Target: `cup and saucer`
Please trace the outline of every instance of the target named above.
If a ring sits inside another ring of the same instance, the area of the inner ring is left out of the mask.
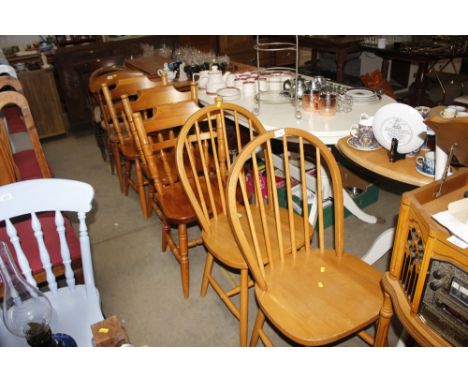
[[[423,166],[424,165],[416,164],[416,171],[420,174],[424,176],[434,178],[435,174],[435,173],[433,170],[432,172],[428,169]]]
[[[367,145],[363,145],[359,140],[359,139],[354,137],[350,137],[347,141],[348,145],[349,145],[353,148],[362,151],[372,151],[377,150],[381,148],[380,144],[376,141],[372,141],[371,143]]]
[[[350,133],[351,137],[348,139],[347,143],[352,147],[358,150],[363,151],[373,151],[378,149],[381,147],[375,138],[373,131],[372,122],[372,118],[362,113],[359,123],[354,124],[351,128]]]
[[[433,178],[435,177],[435,151],[429,151],[424,154],[424,156],[420,156],[416,157],[416,171],[421,175]],[[447,174],[450,175],[453,173],[451,166]]]

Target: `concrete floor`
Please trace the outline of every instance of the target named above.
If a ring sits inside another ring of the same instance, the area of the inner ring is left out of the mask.
[[[96,191],[93,211],[89,214],[88,221],[92,244],[95,279],[101,295],[104,316],[116,315],[122,320],[132,344],[139,346],[239,346],[239,324],[211,288],[205,298],[200,297],[199,290],[206,252],[202,246],[190,250],[190,298],[184,299],[182,294],[178,264],[171,253],[161,253],[161,223],[154,214],[148,221],[142,218],[136,193],[130,191],[128,198],[119,192],[117,176],[111,175],[109,165],[102,160],[93,135],[71,136],[47,141],[43,145],[55,177],[80,180],[91,184]],[[360,257],[366,252],[376,237],[387,228],[392,226],[399,207],[401,189],[394,192],[381,190],[379,201],[364,210],[385,219],[386,223],[371,225],[362,222],[352,216],[345,219],[345,248],[349,252]],[[238,275],[230,273],[219,266],[214,266],[217,276],[225,286],[234,285],[238,282]],[[255,299],[250,291],[249,334],[252,328],[257,309]],[[280,346],[295,346],[285,340],[272,329],[268,328],[274,344]],[[337,346],[368,346],[357,337],[351,337]],[[389,254],[374,264],[379,270],[386,270]],[[389,345],[395,345],[396,339],[392,326],[389,341]],[[198,227],[190,229],[190,235],[198,235]]]

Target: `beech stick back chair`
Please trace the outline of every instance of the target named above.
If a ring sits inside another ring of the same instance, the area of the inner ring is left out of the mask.
[[[227,201],[226,196],[228,175],[234,159],[241,151],[244,145],[265,129],[253,114],[238,105],[227,103],[218,98],[214,105],[207,106],[196,113],[187,121],[179,134],[177,146],[177,166],[181,181],[194,209],[202,230],[202,240],[208,250],[200,294],[205,297],[209,285],[213,288],[231,312],[240,322],[240,345],[246,347],[248,334],[248,288],[254,284],[249,281],[248,268],[232,233],[227,217]],[[222,288],[222,281],[215,279],[212,272],[215,258],[226,270],[240,273],[240,279],[229,291]],[[284,242],[284,250],[289,253],[291,242]],[[238,306],[231,299],[240,294],[240,302]],[[298,236],[304,240],[304,236],[298,231]]]
[[[263,329],[265,318],[287,337],[300,344],[316,346],[329,344],[356,333],[368,343],[373,344],[374,340],[364,329],[377,321],[383,300],[380,272],[357,258],[344,252],[344,213],[341,174],[331,151],[317,137],[298,129],[291,128],[267,132],[258,137],[246,146],[233,165],[227,185],[227,199],[230,223],[242,254],[255,281],[255,294],[259,305],[259,309],[253,330],[250,345],[255,347],[260,337],[266,346],[273,345]],[[309,166],[305,158],[305,151],[316,150],[314,155],[317,181],[317,237],[313,246],[310,241],[298,243],[298,231],[309,238],[311,228],[309,224],[309,193],[305,184]],[[330,241],[325,238],[322,176],[327,169],[332,186],[333,198],[334,229]],[[284,171],[286,196],[285,207],[280,207],[276,185],[272,145],[273,139],[280,142],[280,148],[275,153],[276,157],[282,158]],[[294,142],[299,153],[298,166],[300,183],[292,185],[289,172],[291,146]],[[249,194],[245,179],[247,162],[251,164],[254,189],[252,198]],[[262,187],[258,169],[264,161],[267,184]],[[282,250],[284,241],[290,241],[292,252]],[[272,221],[267,218],[267,211],[271,211]]]

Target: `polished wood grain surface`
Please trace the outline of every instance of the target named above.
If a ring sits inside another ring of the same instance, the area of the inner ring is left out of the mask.
[[[40,138],[50,137],[64,134],[66,133],[65,122],[60,97],[56,86],[53,69],[50,68],[31,71],[19,72],[18,77],[22,85],[24,94],[28,101],[36,126],[36,128]]]
[[[394,180],[411,185],[418,186],[422,186],[432,182],[434,178],[422,175],[416,171],[416,156],[407,158],[394,162],[389,162],[388,151],[383,148],[372,151],[366,151],[358,150],[350,146],[347,142],[350,136],[346,136],[338,141],[337,147],[342,154],[355,163],[375,173]]]
[[[344,212],[341,176],[336,162],[330,151],[317,137],[298,129],[291,128],[264,133],[248,144],[238,156],[228,179],[228,217],[243,256],[255,281],[255,292],[260,308],[253,331],[250,344],[254,347],[260,337],[266,347],[271,345],[263,326],[266,317],[284,335],[302,345],[316,346],[329,344],[357,332],[368,344],[374,344],[373,338],[361,331],[377,320],[383,300],[380,284],[381,272],[356,257],[344,252]],[[317,185],[316,199],[318,236],[316,242],[303,241],[310,231],[308,197],[306,185],[305,145],[315,147],[315,158]],[[334,231],[325,232],[322,187],[322,166],[327,168],[333,196]],[[273,139],[282,141],[282,149],[277,148],[275,154],[283,163],[286,193],[284,208],[279,206],[271,143]],[[297,168],[301,182],[299,188],[293,189],[290,179],[289,153],[293,142],[299,145],[299,156]],[[253,189],[254,198],[250,197],[244,176],[246,161],[252,167]],[[262,187],[258,167],[260,156],[265,161],[266,185]],[[286,242],[290,243],[291,252],[280,251]],[[253,210],[259,210],[261,219],[253,220]],[[273,221],[266,220],[267,211],[274,217]],[[242,209],[239,208],[238,194],[242,195]],[[301,211],[295,207],[294,196],[303,201],[296,203]],[[242,224],[241,219],[247,219],[250,224]],[[268,259],[268,264],[263,260],[266,255]]]
[[[431,216],[435,213],[446,210],[449,203],[462,199],[468,187],[468,169],[462,168],[444,183],[443,193],[439,198],[434,198],[434,194],[439,188],[441,181],[437,181],[425,186],[403,194],[395,240],[389,271],[384,274],[382,281],[382,285],[384,289],[384,303],[380,314],[378,335],[382,343],[386,340],[392,315],[394,311],[403,326],[418,343],[423,346],[450,346],[451,344],[445,339],[420,315],[423,299],[431,272],[430,267],[433,259],[452,264],[461,269],[466,269],[468,265],[468,251],[450,243],[447,239],[451,234],[446,228],[438,224]],[[419,240],[416,251],[409,243],[409,235]],[[413,281],[409,284],[406,280],[410,274]]]

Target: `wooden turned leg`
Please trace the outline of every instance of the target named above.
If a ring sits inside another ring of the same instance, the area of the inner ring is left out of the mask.
[[[135,170],[137,182],[137,188],[139,197],[140,205],[144,218],[147,219],[149,218],[149,214],[148,210],[147,199],[142,171],[140,165],[139,160],[135,160]]]
[[[182,283],[183,292],[184,298],[189,298],[189,266],[188,251],[188,247],[187,228],[185,224],[181,224],[178,226],[179,246],[180,264]]]
[[[240,273],[240,346],[245,347],[247,346],[248,334],[248,289],[249,291],[248,284],[248,269],[242,269]]]
[[[388,332],[392,316],[393,316],[393,312],[391,299],[389,294],[385,292],[384,297],[383,305],[380,311],[380,315],[377,327],[377,331],[376,333],[374,346],[382,347],[383,346],[387,346]]]
[[[122,164],[120,154],[117,143],[111,143],[112,152],[115,164],[115,168],[117,173],[118,178],[121,192],[123,193],[124,191],[124,184],[122,168]]]
[[[151,217],[153,212],[152,201],[154,197],[155,196],[153,187],[151,183],[150,182],[147,186],[147,189],[146,196],[147,194],[146,203],[148,213],[148,217]]]
[[[260,330],[262,330],[264,323],[265,320],[265,316],[261,309],[262,308],[259,308],[254,326],[250,343],[249,347],[255,347],[257,344],[260,334]]]
[[[208,286],[209,282],[209,278],[211,274],[213,266],[214,257],[208,252],[207,254],[204,271],[202,280],[201,289],[200,295],[203,297],[206,296]]]
[[[112,149],[112,145],[107,139],[106,143],[106,147],[107,153],[109,160],[109,164],[112,176],[114,173],[115,175],[115,167],[116,169],[114,154]]]
[[[168,224],[164,223],[163,222],[162,237],[162,252],[166,252],[167,251],[168,243],[167,238],[169,234],[170,236],[170,227]]]
[[[107,162],[107,157],[108,157],[106,148],[106,144],[105,133],[102,128],[100,124],[100,123],[95,122],[95,130],[94,128],[95,134],[96,142],[98,146],[101,153],[102,159]]]
[[[131,161],[127,159],[125,161],[125,172],[123,184],[123,189],[124,195],[128,196],[129,184],[129,180],[131,176],[132,161]]]

